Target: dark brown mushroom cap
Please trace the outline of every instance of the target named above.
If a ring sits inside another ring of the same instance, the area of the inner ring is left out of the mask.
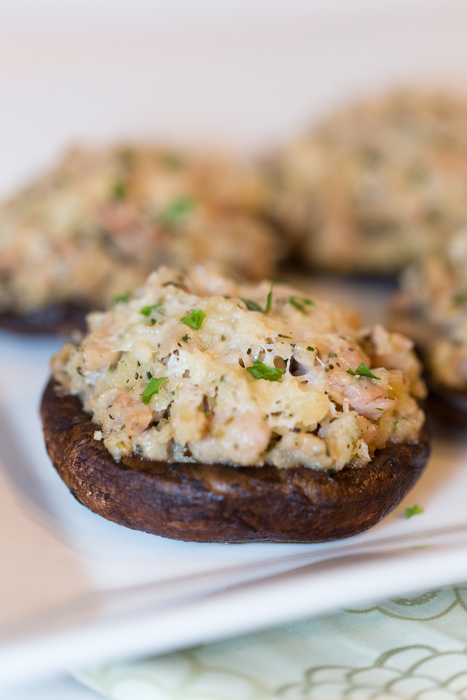
[[[4,311],[0,312],[0,328],[6,330],[21,334],[52,335],[58,334],[63,335],[68,335],[75,330],[85,330],[86,326],[85,316],[91,310],[71,303],[58,303],[47,307],[27,312],[22,314],[11,311]]]
[[[357,534],[376,524],[398,505],[420,476],[429,458],[429,442],[425,432],[416,444],[391,444],[376,453],[372,461],[364,467],[356,468],[347,467],[336,473],[301,467],[280,470],[273,466],[257,467],[238,467],[218,464],[158,462],[131,456],[116,462],[101,442],[93,438],[97,426],[83,409],[79,398],[64,393],[52,378],[47,386],[42,401],[41,412],[47,449],[57,471],[77,499],[93,511],[108,519],[131,528],[179,540],[203,542],[318,542],[334,540]]]

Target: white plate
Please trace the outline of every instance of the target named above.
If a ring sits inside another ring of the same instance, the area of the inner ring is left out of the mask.
[[[392,515],[367,534],[333,545],[205,545],[174,542],[127,530],[99,518],[74,501],[53,470],[44,448],[38,417],[39,398],[48,374],[48,359],[59,343],[52,340],[20,338],[0,333],[0,682],[7,683],[53,674],[61,667],[162,651],[259,628],[364,600],[467,578],[466,535],[467,447],[463,433],[437,429],[432,461],[418,487]],[[257,150],[287,137],[292,130],[349,96],[403,81],[465,81],[467,69],[466,4],[455,0],[380,2],[377,9],[369,0],[336,3],[268,0],[239,0],[221,11],[217,3],[199,0],[188,2],[100,2],[73,3],[73,12],[55,0],[43,2],[39,18],[32,0],[8,4],[0,30],[0,92],[2,99],[0,142],[0,190],[6,193],[71,141],[154,135],[200,143],[209,139]],[[403,516],[405,506],[421,504],[426,513],[406,521]],[[370,288],[360,288],[356,295],[367,313],[373,296]]]
[[[45,452],[38,415],[39,398],[48,376],[48,359],[61,341],[23,338],[2,334],[0,376],[0,450],[2,505],[0,512],[1,601],[9,601],[0,611],[0,682],[6,682],[53,673],[67,664],[78,664],[166,651],[275,624],[366,600],[467,579],[467,512],[464,499],[467,492],[467,438],[463,432],[434,426],[433,458],[419,484],[387,519],[365,534],[337,543],[314,545],[260,544],[234,545],[182,543],[132,531],[101,519],[74,500],[55,472]],[[332,292],[364,305],[370,318],[376,316],[387,291],[384,286],[340,283]],[[404,516],[406,506],[421,505],[425,512],[408,520]]]

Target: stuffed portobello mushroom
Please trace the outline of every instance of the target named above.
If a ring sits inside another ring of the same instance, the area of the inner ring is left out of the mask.
[[[105,307],[112,299],[143,283],[150,271],[160,264],[173,264],[181,267],[212,261],[231,274],[248,279],[261,279],[270,274],[283,252],[278,238],[259,216],[265,197],[263,183],[251,166],[220,157],[183,154],[147,146],[121,147],[106,149],[74,149],[51,170],[0,206],[0,325],[19,330],[53,331],[84,323],[84,312]]]
[[[407,269],[401,277],[400,289],[393,298],[390,307],[389,323],[392,328],[411,334],[424,364],[430,393],[429,398],[430,406],[440,414],[457,423],[467,425],[467,229],[463,228],[448,240],[443,253],[427,256]]]
[[[55,467],[76,498],[98,514],[125,526],[180,540],[208,542],[283,541],[298,542],[324,541],[350,536],[375,525],[397,505],[420,476],[430,453],[419,402],[425,391],[411,341],[380,326],[362,328],[355,312],[280,284],[263,283],[241,285],[197,267],[186,273],[163,267],[150,275],[145,285],[106,311],[88,315],[89,330],[79,343],[67,343],[52,360],[53,376],[44,394],[41,411],[47,448]]]
[[[467,99],[445,94],[404,90],[342,108],[316,126],[309,134],[284,147],[271,161],[269,171],[271,186],[271,211],[284,230],[294,238],[301,257],[309,266],[336,272],[393,275],[425,253],[433,252],[442,246],[446,236],[453,233],[467,218]]]

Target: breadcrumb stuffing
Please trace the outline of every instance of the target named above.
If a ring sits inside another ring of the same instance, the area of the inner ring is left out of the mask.
[[[186,273],[163,267],[149,276],[146,285],[105,311],[88,315],[89,331],[79,344],[67,343],[52,361],[53,374],[66,390],[78,396],[98,427],[97,433],[115,459],[134,453],[153,460],[220,463],[242,466],[273,464],[280,468],[303,466],[318,469],[342,469],[345,465],[362,466],[370,460],[374,450],[390,442],[415,442],[425,418],[416,400],[424,394],[419,365],[408,339],[396,333],[390,334],[381,326],[362,329],[356,312],[318,299],[306,299],[300,291],[281,284],[241,285],[197,267]]]

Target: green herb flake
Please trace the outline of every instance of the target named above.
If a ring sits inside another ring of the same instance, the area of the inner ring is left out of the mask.
[[[189,338],[188,334],[185,334],[182,339],[183,342],[188,343],[186,342],[190,341],[190,336]]]
[[[142,395],[142,400],[145,405],[149,403],[154,395],[158,394],[159,390],[163,383],[168,379],[167,377],[157,378],[151,378]]]
[[[124,302],[128,301],[132,296],[132,292],[126,292],[116,296],[112,299],[112,305],[116,305],[117,303]]]
[[[121,201],[125,199],[127,195],[128,191],[127,184],[120,180],[118,180],[111,184],[111,196],[113,200],[117,201]]]
[[[370,369],[363,363],[360,363],[356,371],[349,368],[348,372],[353,376],[356,376],[369,378],[378,380],[382,379],[372,373]]]
[[[398,428],[398,424],[402,421],[406,421],[408,420],[407,418],[403,416],[395,420],[394,423],[392,431],[392,433],[396,433],[396,432]]]
[[[163,304],[162,303],[158,303],[158,304],[151,305],[149,306],[145,306],[140,309],[140,313],[145,316],[149,316],[155,311],[162,308]]]
[[[247,368],[247,372],[248,372],[256,379],[265,379],[271,381],[280,381],[283,374],[286,370],[268,366],[259,360],[255,360],[252,366]]]
[[[264,310],[254,301],[252,300],[241,298],[241,300],[246,306],[248,310],[266,314],[271,310],[272,302],[272,296],[274,281],[271,281],[270,291],[267,296],[266,303]]]
[[[467,288],[463,288],[463,289],[456,293],[454,297],[453,298],[455,304],[458,305],[465,303],[467,300]]]
[[[270,311],[272,303],[272,295],[274,283],[274,281],[271,281],[270,291],[269,292],[267,296],[267,299],[264,313],[266,314]]]
[[[315,350],[315,348],[311,346],[307,346],[307,351],[314,352]]]
[[[191,328],[195,330],[199,330],[201,326],[206,315],[201,309],[194,309],[191,313],[184,317],[180,319],[180,321]]]
[[[328,355],[328,358],[336,358],[337,356],[338,355],[334,352],[330,352]]]
[[[312,300],[298,296],[294,295],[289,297],[289,303],[295,308],[303,313],[307,313],[305,305],[311,307],[316,307],[316,304]]]
[[[264,313],[263,312],[260,306],[255,302],[251,300],[241,298],[241,300],[246,306],[248,310],[252,311],[256,311],[262,313]]]
[[[175,199],[158,213],[157,220],[160,225],[167,228],[173,228],[185,222],[194,209],[195,205],[194,201],[186,197],[180,197],[182,198]]]
[[[410,507],[406,508],[405,513],[405,517],[408,519],[416,515],[424,513],[424,510],[420,507],[417,505],[412,506],[414,507]]]
[[[175,152],[167,152],[163,154],[162,162],[164,167],[170,170],[177,170],[184,166],[184,161],[183,157],[179,154]]]

